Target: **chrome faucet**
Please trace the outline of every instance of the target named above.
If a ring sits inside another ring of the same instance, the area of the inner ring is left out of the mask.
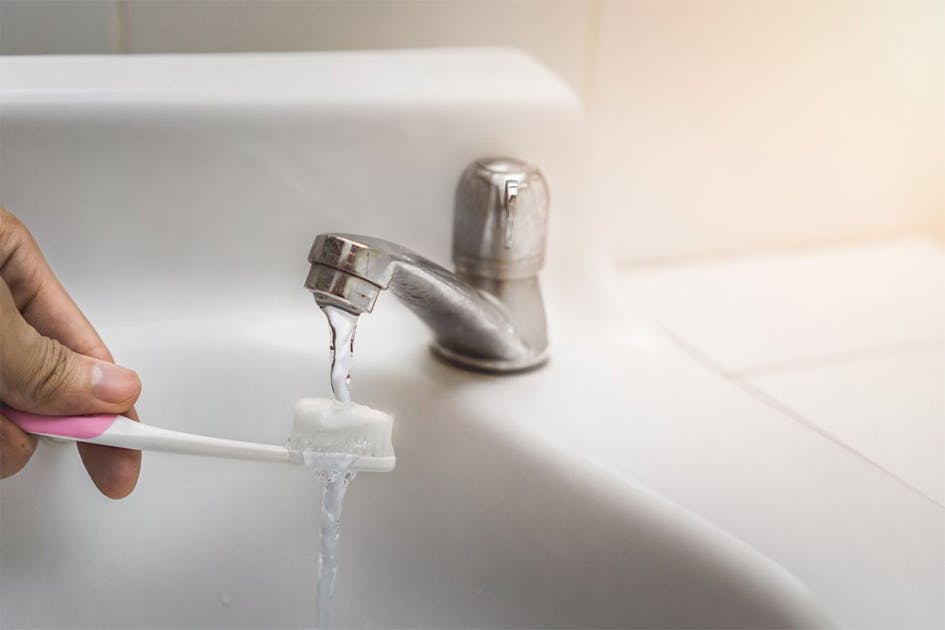
[[[443,358],[462,367],[493,372],[513,372],[535,367],[546,361],[548,343],[544,308],[537,276],[543,265],[548,219],[548,191],[543,175],[533,166],[509,158],[492,158],[476,161],[463,172],[455,194],[452,249],[455,273],[397,244],[369,236],[330,233],[317,235],[308,257],[311,267],[305,285],[320,306],[331,305],[355,314],[371,312],[381,290],[389,289],[434,332],[433,350]]]

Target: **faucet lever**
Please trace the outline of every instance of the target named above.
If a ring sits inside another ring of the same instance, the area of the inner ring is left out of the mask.
[[[504,245],[506,249],[510,249],[513,243],[515,211],[518,196],[519,182],[515,180],[509,179],[505,185],[505,197],[503,205],[505,210],[505,236]]]
[[[549,198],[547,184],[542,174],[535,166],[519,160],[501,157],[479,159],[465,170],[456,189],[453,232],[453,257],[459,275],[504,280],[536,277],[543,265],[547,233]]]

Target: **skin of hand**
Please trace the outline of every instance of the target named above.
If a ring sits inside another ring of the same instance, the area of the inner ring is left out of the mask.
[[[141,391],[140,380],[134,371],[115,365],[109,350],[54,275],[29,231],[14,215],[0,208],[0,400],[14,409],[49,415],[73,415],[93,413],[118,413],[137,420],[133,406]],[[126,496],[134,489],[139,475],[141,456],[139,451],[77,442],[78,450],[87,472],[98,489],[109,498],[118,499]],[[0,475],[5,478],[21,470],[35,450],[38,441],[0,414]]]

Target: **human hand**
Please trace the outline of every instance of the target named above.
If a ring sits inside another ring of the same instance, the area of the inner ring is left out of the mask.
[[[136,372],[113,364],[112,356],[94,329],[75,304],[54,275],[29,231],[15,216],[0,207],[0,400],[15,409],[49,415],[68,415],[92,413],[118,413],[137,419],[132,406],[140,394],[141,385]],[[139,474],[141,455],[139,451],[77,442],[80,456],[91,479],[102,493],[113,499],[123,498],[133,490]],[[0,476],[6,478],[23,468],[36,448],[36,438],[27,434],[7,418],[0,415]]]

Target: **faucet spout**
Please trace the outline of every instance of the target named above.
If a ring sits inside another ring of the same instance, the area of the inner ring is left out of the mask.
[[[309,256],[311,267],[306,284],[319,306],[331,305],[358,314],[372,311],[380,291],[388,289],[434,332],[433,351],[452,362],[475,369],[500,372],[524,370],[544,362],[547,343],[543,310],[536,278],[530,283],[519,280],[514,290],[504,286],[505,297],[518,296],[513,304],[504,303],[501,297],[480,289],[434,262],[400,245],[374,237],[344,234],[320,234],[315,240]],[[515,303],[530,304],[520,313],[512,312]],[[533,312],[536,303],[542,312]],[[529,300],[525,294],[537,299]]]
[[[465,368],[495,372],[512,372],[537,367],[547,359],[548,337],[538,274],[543,265],[548,221],[548,190],[542,174],[532,165],[510,158],[484,158],[466,168],[456,189],[453,228],[453,258],[457,268],[455,273],[400,245],[369,236],[330,233],[317,236],[308,258],[311,268],[305,283],[320,306],[331,305],[355,314],[371,312],[381,290],[389,289],[434,332],[433,350],[440,356]]]

